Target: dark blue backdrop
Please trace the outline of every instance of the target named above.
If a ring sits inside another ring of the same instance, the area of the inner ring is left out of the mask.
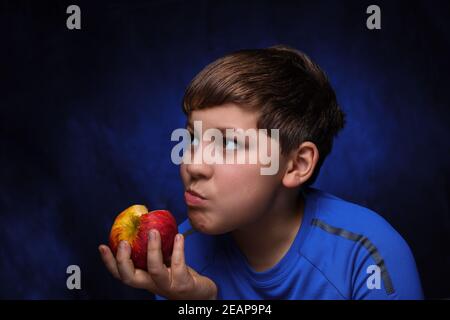
[[[2,1],[0,16],[1,43],[0,146],[0,298],[62,298],[75,299],[98,298],[145,298],[149,293],[127,288],[115,281],[105,270],[98,255],[97,245],[106,241],[114,216],[132,203],[145,203],[151,208],[166,208],[172,211],[180,223],[185,217],[182,187],[177,167],[170,162],[171,131],[184,125],[180,104],[184,89],[193,76],[212,60],[237,49],[263,47],[283,43],[305,51],[327,71],[349,120],[322,170],[316,186],[346,199],[368,207],[382,214],[408,241],[416,257],[426,296],[430,298],[450,297],[449,132],[449,5],[447,1],[376,1],[382,11],[382,31],[369,31],[366,27],[366,9],[373,1],[317,1],[310,1],[116,1],[103,2],[83,1],[64,2]],[[82,31],[66,30],[66,7],[73,3],[80,5],[82,12]],[[82,271],[82,291],[66,289],[66,266],[78,264]]]

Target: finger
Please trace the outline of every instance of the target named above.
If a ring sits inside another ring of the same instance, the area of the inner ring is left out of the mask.
[[[155,294],[161,295],[165,295],[162,292],[155,283],[149,273],[145,271],[140,269],[136,269],[135,271],[134,280],[134,287],[137,288],[141,289],[145,289]]]
[[[125,241],[120,241],[116,256],[118,271],[120,275],[120,279],[127,285],[134,286],[134,278],[135,270],[133,262],[130,257],[131,257],[131,248],[129,244]]]
[[[120,279],[120,277],[117,266],[116,260],[113,255],[109,247],[105,245],[100,245],[98,249],[99,249],[101,257],[107,269],[116,279]]]
[[[192,278],[185,263],[184,248],[184,237],[180,234],[176,234],[174,245],[171,262],[172,284],[175,287],[183,287],[188,285]]]
[[[155,283],[161,290],[167,290],[170,286],[170,278],[169,273],[167,268],[163,262],[163,258],[161,246],[161,238],[158,230],[152,229],[149,233],[148,237],[147,258],[147,266],[148,272]]]

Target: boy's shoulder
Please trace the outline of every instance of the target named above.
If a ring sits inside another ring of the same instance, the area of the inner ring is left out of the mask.
[[[332,247],[342,249],[346,248],[353,253],[356,252],[370,254],[375,260],[379,260],[384,257],[388,257],[398,255],[404,255],[411,256],[410,248],[406,242],[393,226],[378,213],[368,208],[340,198],[324,191],[317,189],[313,189],[310,191],[315,200],[315,210],[309,222],[311,231],[307,241],[304,252],[313,251],[312,245],[317,247],[317,243],[322,243],[324,247],[323,249],[329,251]]]
[[[309,220],[310,231],[307,239],[300,250],[300,254],[323,273],[326,277],[344,292],[352,292],[353,298],[358,297],[358,292],[355,288],[365,288],[364,284],[373,265],[379,267],[382,277],[383,292],[390,296],[418,298],[421,291],[414,258],[408,245],[401,235],[378,213],[370,209],[340,198],[321,190],[311,188],[307,193],[307,199],[315,203],[314,211]],[[340,282],[339,274],[349,274],[352,280],[345,283]],[[367,296],[367,291],[361,291],[361,296]],[[353,288],[347,287],[350,283]],[[382,295],[376,298],[384,298]]]
[[[352,238],[358,236],[370,239],[380,244],[404,243],[404,240],[391,224],[378,213],[369,208],[360,205],[343,199],[319,189],[311,188],[309,192],[310,196],[315,198],[315,210],[311,221],[311,225],[324,231],[342,236],[344,238]]]

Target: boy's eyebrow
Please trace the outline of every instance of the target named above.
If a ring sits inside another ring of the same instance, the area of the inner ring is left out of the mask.
[[[226,130],[229,129],[235,131],[238,135],[242,135],[241,134],[240,130],[236,130],[239,128],[229,127],[218,127],[214,129],[216,129],[220,131],[225,135],[226,134]],[[189,121],[186,122],[186,127],[190,129],[193,129],[193,124]]]

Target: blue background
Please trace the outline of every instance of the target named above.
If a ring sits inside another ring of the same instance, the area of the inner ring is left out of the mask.
[[[98,254],[97,245],[106,242],[114,216],[132,203],[143,203],[152,208],[168,208],[181,223],[186,213],[178,167],[170,162],[171,131],[184,125],[181,101],[186,85],[206,64],[236,49],[264,47],[282,43],[298,48],[312,57],[328,74],[347,117],[347,126],[340,134],[315,186],[379,212],[400,232],[410,245],[415,255],[426,296],[430,298],[450,297],[449,135],[449,5],[447,1],[376,1],[382,11],[382,30],[370,31],[366,28],[366,9],[373,1],[146,1],[72,2],[2,1],[0,13],[1,47],[0,144],[0,298],[31,299],[152,298],[148,293],[128,288],[114,280],[104,268]],[[66,28],[66,7],[73,2],[81,6],[82,30],[70,31]],[[69,291],[66,287],[66,266],[78,264],[82,271],[82,290]]]

